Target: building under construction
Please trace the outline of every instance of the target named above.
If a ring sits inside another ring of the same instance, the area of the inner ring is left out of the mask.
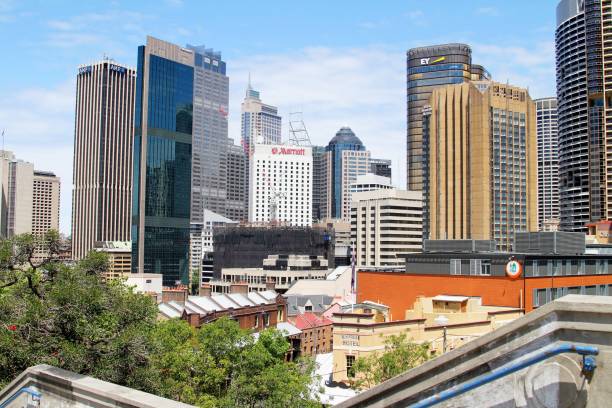
[[[334,268],[334,242],[333,235],[325,229],[308,227],[254,226],[230,226],[214,229],[214,278],[221,278],[221,268],[257,268],[263,266],[263,260],[271,254],[280,255],[305,255],[322,256],[328,260],[329,268]]]

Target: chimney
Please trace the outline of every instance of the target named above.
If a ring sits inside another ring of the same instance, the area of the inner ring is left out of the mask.
[[[249,290],[248,285],[246,282],[235,282],[237,283],[232,283],[230,286],[230,293],[234,294],[235,293],[240,294],[247,295]]]
[[[212,292],[212,289],[210,284],[202,284],[199,289],[199,296],[207,296],[207,297],[211,296]]]
[[[167,302],[174,301],[183,304],[186,302],[188,295],[189,291],[186,286],[179,286],[175,287],[164,287],[162,290],[162,302],[166,303]]]

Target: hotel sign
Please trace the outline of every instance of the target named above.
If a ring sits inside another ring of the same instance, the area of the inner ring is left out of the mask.
[[[359,346],[359,336],[357,335],[352,335],[348,334],[350,335],[342,335],[342,344],[346,346],[355,346],[355,347]]]
[[[271,151],[273,155],[301,155],[301,156],[305,155],[305,149],[303,148],[298,148],[272,147]]]

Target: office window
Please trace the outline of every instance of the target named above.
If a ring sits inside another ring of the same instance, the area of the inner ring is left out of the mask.
[[[459,259],[451,259],[450,262],[450,274],[453,275],[461,275],[461,260]]]
[[[490,276],[491,274],[491,264],[489,260],[483,260],[481,264],[481,268],[480,273],[482,275]]]

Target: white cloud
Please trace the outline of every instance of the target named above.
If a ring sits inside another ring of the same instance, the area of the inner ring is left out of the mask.
[[[554,41],[547,42],[539,42],[526,46],[510,45],[472,44],[473,56],[473,62],[484,65],[492,74],[494,79],[501,82],[509,81],[513,85],[528,87],[533,98],[555,95],[555,56]]]
[[[6,130],[5,139],[5,148],[14,152],[17,158],[32,162],[36,169],[51,171],[61,178],[61,197],[60,228],[62,232],[69,233],[71,214],[72,164],[74,128],[74,108],[75,88],[74,81],[70,80],[65,82],[54,88],[32,88],[19,91],[4,93],[0,96],[0,124]]]
[[[407,17],[412,20],[418,20],[423,19],[425,15],[424,15],[423,11],[419,10],[414,10],[407,13]]]
[[[48,47],[67,48],[94,45],[98,48],[103,44],[106,52],[110,52],[121,56],[132,51],[126,50],[126,38],[136,35],[140,38],[145,38],[146,34],[145,23],[155,17],[138,12],[119,10],[111,10],[101,13],[87,13],[60,20],[50,20],[46,22],[50,30],[45,42]],[[122,33],[118,36],[118,32]]]
[[[487,7],[481,7],[476,9],[476,14],[478,14],[493,17],[500,16],[500,13],[498,9],[494,7],[489,6]]]

